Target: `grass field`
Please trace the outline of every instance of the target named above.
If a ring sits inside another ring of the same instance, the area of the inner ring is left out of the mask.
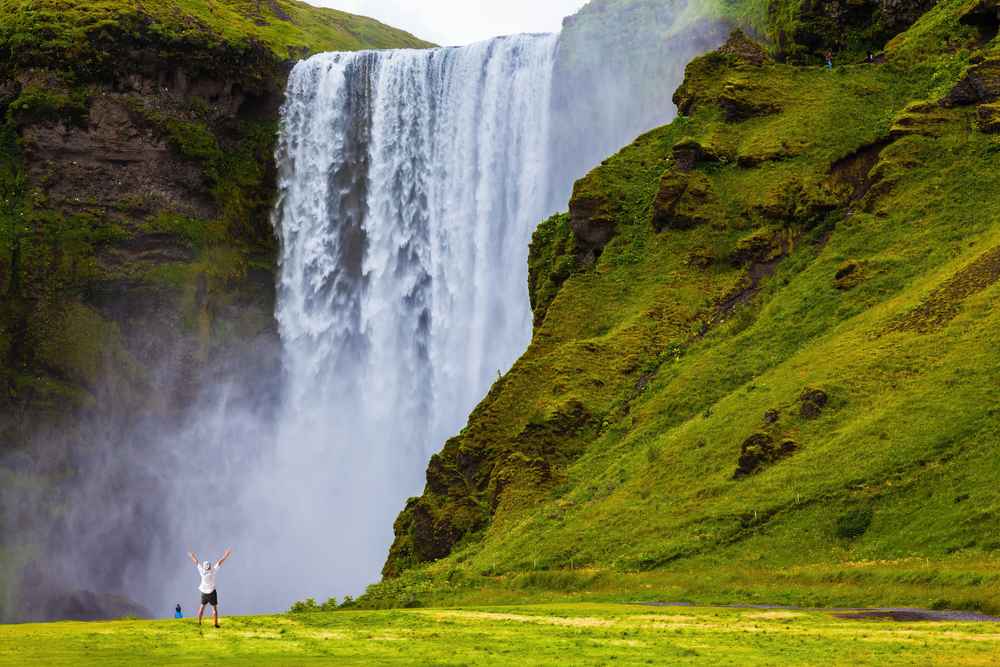
[[[1000,661],[1000,625],[985,623],[909,623],[845,620],[826,612],[595,604],[553,605],[326,613],[223,619],[223,628],[198,627],[195,621],[130,621],[0,626],[0,665],[249,664],[300,664],[304,663],[460,665],[477,664],[587,664],[882,665],[992,665]]]

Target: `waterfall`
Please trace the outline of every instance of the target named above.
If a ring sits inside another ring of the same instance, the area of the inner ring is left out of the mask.
[[[308,531],[330,532],[348,541],[334,565],[351,584],[376,580],[392,535],[392,522],[407,496],[419,493],[428,457],[463,426],[469,412],[527,345],[532,330],[527,290],[527,251],[534,226],[556,207],[548,200],[550,98],[556,35],[500,37],[464,48],[321,54],[296,65],[288,83],[278,154],[280,195],[274,221],[281,244],[278,317],[287,374],[286,405],[278,428],[278,449],[268,467],[268,477],[290,482],[271,490],[283,512],[292,516],[316,505],[323,522],[303,526],[301,549],[317,540]]]
[[[59,521],[39,531],[60,548],[24,581],[52,579],[60,590],[97,590],[126,594],[160,614],[194,594],[193,569],[182,552],[189,547],[210,558],[231,545],[237,551],[220,576],[221,604],[227,614],[283,610],[296,599],[358,593],[377,578],[392,538],[393,521],[408,496],[421,492],[428,458],[461,429],[473,407],[526,347],[531,335],[526,259],[532,230],[547,214],[565,209],[573,181],[637,134],[673,118],[669,95],[680,83],[685,62],[723,41],[721,26],[685,21],[686,0],[591,2],[558,35],[511,36],[455,49],[320,54],[296,65],[289,79],[277,154],[279,196],[273,218],[280,243],[277,317],[284,377],[279,377],[271,337],[241,351],[207,366],[183,415],[100,414],[80,428],[95,445],[80,455],[80,478],[45,506],[66,506]],[[163,350],[163,372],[173,371],[172,352]]]

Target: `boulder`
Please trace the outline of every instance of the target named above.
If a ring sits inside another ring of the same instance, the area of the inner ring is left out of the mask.
[[[779,444],[769,435],[765,433],[757,433],[748,437],[741,445],[741,452],[733,479],[740,479],[755,474],[767,466],[788,457],[798,450],[798,444],[792,440],[786,438]]]
[[[800,416],[806,419],[814,419],[820,416],[829,401],[828,395],[823,390],[811,388],[807,388],[802,393],[800,397]]]

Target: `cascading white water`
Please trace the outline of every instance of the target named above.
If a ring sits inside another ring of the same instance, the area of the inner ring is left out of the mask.
[[[297,65],[289,80],[278,153],[280,199],[273,220],[282,246],[278,310],[285,378],[275,381],[268,335],[251,348],[262,358],[253,363],[242,348],[208,366],[182,416],[100,413],[86,429],[93,451],[80,452],[79,479],[60,495],[38,503],[70,508],[20,517],[61,517],[38,534],[57,547],[25,582],[52,580],[52,591],[87,589],[131,596],[158,615],[192,599],[195,575],[184,548],[212,558],[229,545],[237,549],[219,579],[224,614],[281,610],[297,599],[356,593],[377,578],[391,539],[393,520],[407,496],[420,491],[429,455],[459,430],[495,378],[524,350],[531,332],[526,260],[531,231],[548,213],[565,208],[573,181],[618,147],[674,116],[669,96],[680,82],[685,62],[723,41],[721,23],[695,24],[703,5],[693,0],[593,1],[566,23],[561,36],[510,36],[462,48],[319,55]],[[163,351],[163,373],[175,372],[172,351]]]
[[[473,406],[525,348],[531,331],[527,289],[527,251],[533,227],[550,211],[547,164],[551,81],[557,36],[510,36],[462,48],[426,50],[322,54],[296,65],[288,86],[278,155],[280,199],[274,216],[281,244],[278,318],[288,374],[286,406],[278,432],[278,449],[262,481],[285,520],[279,537],[283,550],[301,553],[317,542],[315,531],[341,536],[345,542],[334,558],[323,554],[337,575],[327,581],[341,592],[375,580],[392,536],[392,521],[407,496],[419,492],[427,457],[462,426]],[[322,524],[303,524],[301,534],[290,534],[302,512],[323,517]],[[319,594],[325,582],[312,580],[303,593]]]

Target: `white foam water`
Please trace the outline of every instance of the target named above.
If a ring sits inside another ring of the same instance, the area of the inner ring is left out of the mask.
[[[326,554],[333,593],[376,580],[392,535],[392,524],[406,497],[419,492],[428,457],[461,428],[474,405],[526,347],[531,329],[527,287],[527,250],[534,227],[555,206],[547,199],[551,80],[557,37],[523,35],[496,39],[462,48],[322,54],[298,64],[289,79],[278,153],[280,197],[274,222],[281,242],[278,317],[288,382],[275,453],[260,484],[271,502],[260,518],[282,527],[274,536],[285,553],[310,554],[311,544],[337,542],[336,554]],[[311,579],[303,593],[321,594],[322,582]],[[299,555],[298,568],[315,559]]]

